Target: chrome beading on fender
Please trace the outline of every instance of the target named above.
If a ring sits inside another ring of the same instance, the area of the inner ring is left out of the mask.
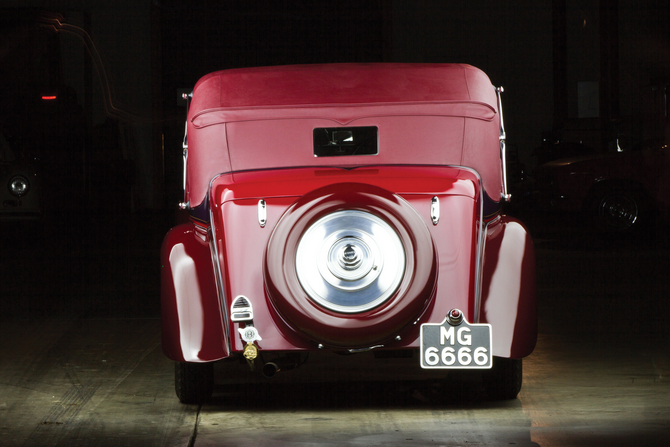
[[[380,218],[368,212],[353,210],[336,211],[323,217],[310,226],[302,236],[296,251],[296,271],[299,282],[308,296],[319,305],[331,310],[344,313],[355,313],[367,311],[385,302],[397,289],[403,277],[405,269],[405,251],[398,235],[390,225]]]
[[[217,286],[219,293],[219,298],[223,316],[223,324],[226,331],[230,326],[230,318],[228,310],[227,302],[223,284],[222,271],[221,265],[219,261],[219,253],[216,241],[216,234],[215,225],[211,224],[208,229],[210,250]],[[230,337],[226,337],[226,347],[228,352],[232,352],[232,342]],[[214,223],[213,214],[213,210],[211,206],[209,208],[209,215],[210,223]],[[215,177],[210,181],[210,192],[211,190],[211,182],[213,182]]]
[[[477,228],[477,241],[476,258],[475,285],[474,283],[475,293],[474,314],[471,320],[475,323],[479,321],[481,303],[482,287],[483,265],[484,248],[486,239],[485,234],[488,224],[484,225],[484,196],[485,192],[481,176],[477,171],[472,168],[458,165],[451,165],[454,167],[468,171],[473,173],[478,180],[479,187],[476,202],[479,209],[479,213],[476,224]]]

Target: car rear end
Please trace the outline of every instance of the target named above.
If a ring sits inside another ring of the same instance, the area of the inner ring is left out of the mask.
[[[312,352],[405,352],[414,358],[417,369],[481,369],[491,379],[490,394],[514,398],[520,387],[520,359],[532,353],[536,335],[533,245],[522,224],[501,214],[501,202],[507,197],[504,176],[504,149],[499,94],[482,71],[463,65],[337,65],[231,70],[206,76],[194,89],[185,138],[185,208],[190,209],[190,222],[175,228],[166,236],[162,253],[163,349],[176,364],[177,393],[184,402],[204,400],[212,391],[211,363],[223,359],[241,359],[251,370],[273,375],[280,363],[298,365],[301,354]]]

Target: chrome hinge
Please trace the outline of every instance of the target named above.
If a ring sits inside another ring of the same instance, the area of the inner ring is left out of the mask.
[[[183,169],[183,188],[184,200],[178,204],[181,209],[189,209],[190,207],[189,201],[186,200],[186,185],[187,173],[188,151],[188,138],[187,134],[188,126],[188,111],[190,103],[190,99],[192,98],[192,93],[185,93],[181,96],[186,102],[187,118],[185,124],[184,135],[182,145]]]
[[[440,204],[439,200],[437,196],[436,196],[432,198],[431,203],[431,207],[430,211],[431,215],[431,218],[433,225],[437,225],[439,221],[440,217]]]
[[[500,144],[500,151],[502,170],[503,182],[501,195],[501,199],[507,202],[511,201],[511,195],[508,191],[506,160],[506,134],[504,124],[501,94],[505,90],[502,86],[495,89],[496,90],[497,102],[500,120],[500,134],[499,138]]]
[[[266,203],[262,198],[258,203],[258,221],[261,228],[265,227],[265,226],[267,222],[267,208]]]

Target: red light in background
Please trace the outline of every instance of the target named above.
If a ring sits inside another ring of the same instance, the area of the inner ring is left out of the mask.
[[[57,98],[57,96],[55,95],[44,95],[40,98],[42,98],[42,100],[56,100]]]

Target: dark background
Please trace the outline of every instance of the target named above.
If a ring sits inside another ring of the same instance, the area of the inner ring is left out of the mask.
[[[90,198],[105,193],[122,209],[160,209],[175,204],[181,194],[181,137],[185,110],[178,99],[180,91],[189,91],[201,76],[215,70],[248,66],[340,62],[453,62],[473,64],[488,73],[494,85],[505,86],[504,100],[510,148],[530,170],[534,162],[530,154],[550,132],[567,141],[582,141],[596,148],[605,147],[617,132],[659,133],[658,124],[649,125],[659,113],[660,90],[670,78],[670,8],[667,1],[600,0],[438,1],[381,0],[359,1],[270,1],[226,2],[213,0],[7,1],[3,1],[0,93],[3,103],[0,125],[4,131],[32,135],[31,143],[23,142],[23,150],[41,153],[42,159],[81,164],[67,177],[87,192],[86,207],[99,208]],[[44,89],[62,90],[58,111],[48,111],[34,98]]]
[[[511,163],[530,172],[536,163],[532,151],[546,139],[581,142],[604,152],[622,133],[640,139],[663,137],[668,123],[664,93],[670,80],[670,4],[660,0],[497,0],[437,1],[419,0],[319,1],[123,0],[57,1],[5,0],[0,7],[0,129],[9,142],[38,164],[43,175],[45,217],[41,223],[3,223],[3,253],[23,253],[20,262],[3,258],[3,299],[14,310],[52,307],[47,313],[68,302],[74,290],[79,297],[94,292],[108,298],[150,296],[146,301],[128,298],[119,309],[130,312],[157,305],[158,263],[155,253],[163,235],[173,222],[182,193],[182,143],[185,109],[179,94],[189,91],[201,76],[219,69],[266,65],[345,62],[451,62],[472,64],[484,70],[495,85],[502,86]],[[27,287],[44,298],[18,301],[6,297],[24,296]],[[55,102],[40,99],[45,93],[58,94]]]

